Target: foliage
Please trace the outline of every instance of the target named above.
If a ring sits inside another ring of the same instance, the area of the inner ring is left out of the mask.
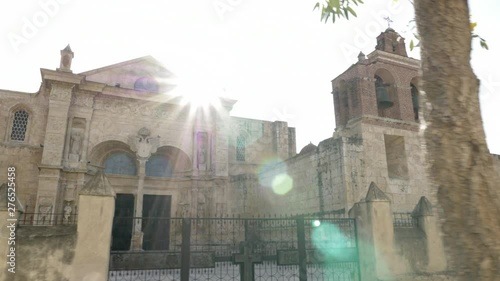
[[[336,18],[344,18],[349,19],[349,14],[355,17],[357,17],[356,13],[352,7],[353,5],[357,6],[365,3],[361,0],[324,0],[324,3],[317,2],[312,10],[321,9],[321,21],[327,22],[330,17],[332,18],[332,22],[335,23]],[[474,28],[478,25],[475,22],[471,24],[472,39],[476,38],[479,39],[480,45],[483,48],[487,50],[489,49],[485,39],[474,33]],[[412,39],[410,42],[410,50],[420,46],[420,38],[417,33],[413,33],[415,40]],[[410,23],[414,22],[414,20],[411,20]],[[397,0],[391,0],[394,1],[399,1]],[[415,28],[413,26],[412,30]]]
[[[349,14],[357,18],[357,15],[352,8],[352,4],[356,5],[363,4],[363,0],[325,0],[325,3],[321,4],[318,1],[315,5],[313,10],[321,9],[321,21],[327,22],[330,17],[332,18],[332,22],[335,23],[336,18],[344,17],[349,20]]]

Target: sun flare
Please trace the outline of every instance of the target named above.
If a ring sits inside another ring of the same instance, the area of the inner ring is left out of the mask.
[[[176,96],[181,97],[181,105],[189,105],[193,110],[202,109],[206,110],[212,106],[216,108],[220,105],[220,98],[222,95],[222,88],[212,81],[203,76],[192,74],[183,74],[181,73],[175,82],[177,86],[173,93]]]

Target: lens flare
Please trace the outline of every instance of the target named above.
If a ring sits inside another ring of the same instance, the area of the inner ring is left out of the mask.
[[[349,240],[336,225],[324,222],[314,221],[313,225],[318,227],[312,228],[312,240],[314,245],[322,255],[326,261],[335,261],[339,262],[352,260],[356,254],[353,250],[352,246],[348,245]]]
[[[259,182],[262,186],[268,187],[272,187],[273,182],[276,176],[282,173],[286,173],[287,169],[286,164],[280,158],[275,157],[264,160],[259,167],[257,171]]]
[[[280,174],[276,176],[275,176],[272,182],[272,188],[275,193],[279,195],[283,195],[289,192],[293,187],[293,179],[287,174]]]

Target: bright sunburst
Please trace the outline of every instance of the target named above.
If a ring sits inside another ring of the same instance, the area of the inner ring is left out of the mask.
[[[206,76],[198,75],[191,73],[180,73],[175,81],[176,87],[173,93],[176,96],[181,97],[181,104],[184,105],[190,106],[191,110],[194,111],[201,109],[205,111],[209,110],[210,107],[215,107],[217,110],[220,106],[220,98],[222,95],[222,88],[212,81]]]

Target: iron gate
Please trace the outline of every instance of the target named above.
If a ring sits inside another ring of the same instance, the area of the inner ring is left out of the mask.
[[[119,225],[121,220],[141,225],[143,230],[155,220],[161,220],[162,224],[155,221],[155,225],[169,225],[169,246],[167,250],[143,249],[143,241],[130,238],[130,251],[111,251],[109,281],[204,281],[215,280],[220,281],[287,280],[303,280],[360,281],[359,261],[355,219],[342,218],[159,218],[140,218],[114,218],[114,224]]]

